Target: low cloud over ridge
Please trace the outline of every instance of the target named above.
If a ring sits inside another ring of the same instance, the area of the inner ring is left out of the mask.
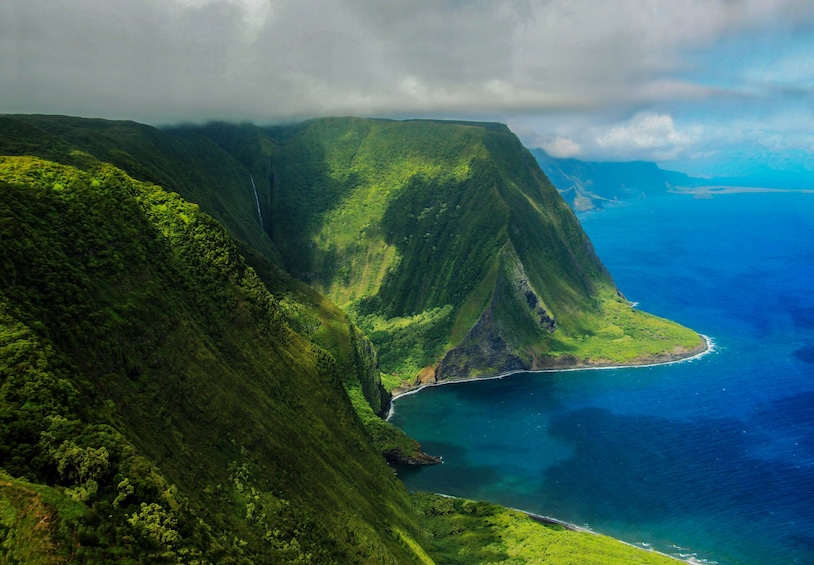
[[[809,54],[805,41],[814,20],[814,7],[805,0],[692,0],[680,3],[628,0],[619,2],[515,1],[478,2],[419,0],[392,2],[297,0],[106,0],[11,0],[0,6],[0,112],[53,113],[133,119],[154,124],[218,119],[272,122],[326,115],[356,115],[452,117],[507,120],[517,131],[527,131],[526,141],[546,135],[568,140],[585,155],[631,157],[639,147],[612,137],[637,124],[635,116],[656,116],[673,121],[673,136],[680,136],[705,122],[720,104],[757,110],[759,120],[773,120],[779,111],[770,100],[810,97],[811,65],[800,66]],[[738,52],[755,41],[782,42],[775,61]],[[673,139],[673,146],[649,153],[653,157],[672,159],[701,148]],[[786,79],[782,93],[768,93]],[[811,125],[811,110],[801,117]]]

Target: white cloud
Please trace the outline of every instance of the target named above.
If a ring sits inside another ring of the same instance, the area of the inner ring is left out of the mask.
[[[8,0],[0,10],[0,78],[5,89],[0,112],[74,110],[89,114],[102,111],[121,117],[155,120],[231,117],[266,119],[322,113],[384,113],[576,110],[707,95],[704,86],[669,75],[687,66],[683,53],[737,30],[798,18],[806,3],[793,0],[690,0],[680,4],[639,0],[566,2],[558,1],[437,2],[433,0],[371,3],[365,0],[146,0],[136,3],[125,0]]]
[[[570,139],[558,136],[548,136],[540,141],[540,147],[544,149],[550,156],[557,158],[566,158],[578,156],[581,152],[582,148],[578,143]]]
[[[626,123],[619,125],[596,137],[595,142],[597,146],[609,155],[620,154],[636,154],[645,156],[658,161],[675,159],[679,154],[692,140],[688,135],[677,131],[671,116],[665,114],[647,113],[639,113]]]
[[[679,3],[648,0],[497,0],[486,2],[419,0],[372,2],[364,0],[7,0],[0,4],[0,112],[43,112],[134,119],[151,123],[215,119],[270,121],[338,114],[483,118],[507,121],[517,128],[540,124],[522,138],[547,143],[554,152],[588,157],[671,158],[684,154],[709,154],[698,128],[727,128],[718,139],[737,135],[735,111],[754,115],[753,121],[773,120],[776,106],[795,100],[804,123],[811,123],[811,53],[814,4],[807,0],[686,0]],[[789,128],[764,122],[763,128],[781,134]]]

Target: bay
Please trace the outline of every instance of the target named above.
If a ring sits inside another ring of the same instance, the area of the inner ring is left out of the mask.
[[[653,367],[517,374],[503,378],[428,388],[395,401],[392,421],[421,442],[426,452],[444,457],[442,466],[398,470],[408,488],[486,500],[557,518],[688,560],[722,564],[814,563],[814,218],[814,193],[737,193],[702,199],[672,194],[646,198],[579,216],[582,224],[622,292],[641,309],[680,322],[711,338],[714,351],[693,361]]]

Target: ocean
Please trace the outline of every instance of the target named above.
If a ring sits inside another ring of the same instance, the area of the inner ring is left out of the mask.
[[[727,564],[814,563],[814,193],[733,193],[702,199],[673,194],[653,196],[578,216],[599,255],[623,293],[641,309],[677,321],[711,338],[713,351],[695,360],[652,367],[517,374],[498,379],[432,387],[396,400],[391,421],[419,440],[427,453],[444,457],[443,465],[398,470],[408,488],[490,501],[555,518],[693,562]]]

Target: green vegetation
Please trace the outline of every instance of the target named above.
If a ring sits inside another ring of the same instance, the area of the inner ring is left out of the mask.
[[[222,124],[162,131],[135,123],[42,116],[0,116],[0,561],[11,563],[328,563],[539,562],[542,552],[566,551],[559,562],[630,548],[595,549],[593,537],[563,531],[549,539],[549,529],[488,505],[409,495],[380,455],[400,461],[428,462],[416,443],[381,418],[392,390],[407,380],[490,373],[510,368],[659,359],[694,348],[699,338],[691,331],[630,309],[595,256],[579,225],[508,129],[501,125],[332,119],[270,129]],[[251,181],[261,202],[262,228]]]
[[[55,487],[60,494],[53,511],[63,526],[41,539],[56,561],[193,562],[241,563],[411,561],[411,550],[391,534],[397,529],[406,540],[418,535],[407,494],[367,437],[348,400],[333,357],[290,330],[278,304],[217,222],[174,194],[134,180],[108,164],[97,164],[85,170],[29,157],[0,157],[0,440],[0,458],[8,475]],[[10,495],[1,508],[9,531],[41,535],[25,525]],[[25,562],[25,551],[13,543],[6,555]]]
[[[174,190],[223,222],[233,237],[245,243],[240,253],[258,256],[310,285],[329,299],[308,297],[280,272],[249,259],[298,332],[333,355],[347,384],[361,387],[373,411],[379,414],[389,398],[373,365],[379,363],[388,383],[414,382],[417,376],[434,379],[498,373],[510,369],[532,369],[594,363],[639,363],[686,354],[703,347],[700,336],[675,324],[633,311],[619,294],[573,214],[514,135],[504,125],[453,122],[323,119],[277,128],[215,124],[161,131],[134,123],[42,116],[0,118],[0,152],[11,155],[29,154],[80,167],[94,160],[110,162],[134,177]],[[344,362],[354,325],[370,339],[379,357],[356,356],[356,364]],[[265,232],[262,228],[251,183],[256,185]]]
[[[31,483],[24,480],[14,479],[0,469],[0,546],[0,555],[2,562],[10,565],[63,563],[70,553],[71,539],[73,535],[86,537],[87,528],[80,529],[79,525],[87,519],[88,511],[87,506],[72,499],[59,489]]]
[[[487,503],[424,493],[416,493],[411,497],[421,516],[420,525],[429,539],[427,548],[438,564],[507,563],[517,564],[530,563],[557,565],[631,565],[636,564],[675,565],[677,561],[664,555],[628,546],[608,537],[587,532],[566,530],[562,525],[543,523],[533,519],[524,513]]]
[[[697,349],[700,337],[693,331],[661,318],[630,308],[623,302],[611,297],[600,297],[600,313],[592,320],[595,333],[587,335],[563,336],[557,345],[558,350],[596,364],[623,364],[635,362],[656,362],[669,360],[670,354],[681,355]]]
[[[82,167],[96,160],[113,164],[135,179],[157,184],[170,191],[177,192],[190,202],[195,202],[224,225],[232,236],[247,243],[270,260],[279,263],[279,254],[261,227],[249,172],[210,140],[200,135],[172,136],[149,126],[128,121],[113,121],[97,119],[82,119],[60,116],[0,116],[0,154],[37,156],[55,162]],[[266,200],[268,195],[263,183],[256,183],[260,200]]]
[[[511,369],[662,359],[702,347],[700,336],[675,324],[633,311],[619,294],[573,214],[514,135],[499,124],[347,119],[319,119],[296,126],[263,130],[247,127],[211,126],[200,130],[261,177],[268,178],[273,216],[287,221],[272,222],[269,231],[289,272],[317,288],[345,310],[377,348],[382,370],[392,378],[387,382],[414,381],[417,376],[434,379],[496,373]],[[608,333],[613,325],[624,327],[624,334]]]
[[[261,229],[251,183],[256,185],[267,225],[273,221],[269,200],[269,174],[262,166],[270,162],[261,151],[268,151],[272,143],[250,126],[243,127],[211,125],[206,131],[222,133],[221,138],[230,139],[229,132],[233,132],[236,145],[229,147],[239,156],[250,161],[253,169],[246,168],[195,128],[176,129],[173,135],[137,123],[81,119],[57,116],[0,116],[0,155],[36,155],[60,163],[88,168],[107,161],[126,171],[132,177],[148,181],[177,192],[188,200],[198,203],[203,210],[219,219],[236,239],[239,250],[277,300],[284,318],[298,333],[333,356],[346,387],[361,387],[373,413],[382,414],[391,396],[381,384],[376,351],[342,311],[320,294],[282,271],[279,253],[265,232]],[[382,452],[392,453],[410,444],[412,450],[403,454],[408,458],[418,455],[418,446],[396,428],[383,435],[381,428],[391,426],[365,417],[371,437],[393,440],[378,445]],[[366,415],[369,409],[354,402],[361,415]]]

